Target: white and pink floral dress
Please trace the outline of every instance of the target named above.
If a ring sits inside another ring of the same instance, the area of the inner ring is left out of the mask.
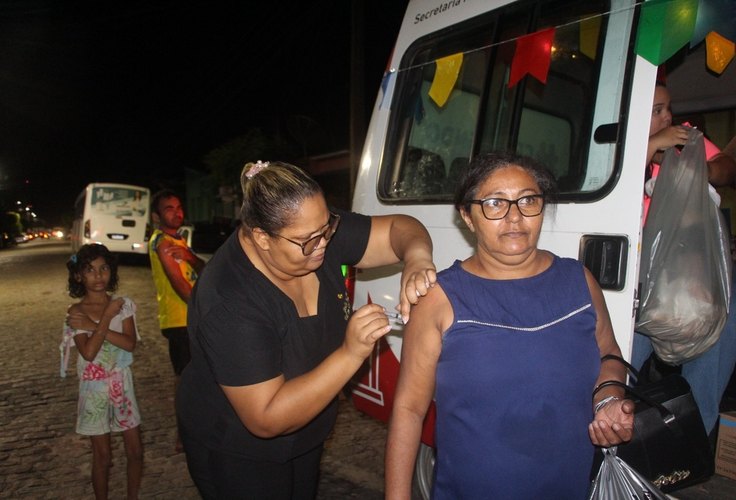
[[[101,435],[113,432],[119,432],[134,428],[140,424],[140,414],[134,391],[132,372],[130,366],[133,361],[133,354],[116,346],[105,340],[94,360],[88,363],[80,354],[77,361],[77,373],[80,381],[76,432],[83,435]],[[60,347],[62,356],[61,367],[61,376],[65,377],[70,347],[74,345],[73,336],[80,334],[92,335],[92,332],[74,329],[65,324],[62,343]],[[132,316],[135,322],[136,303],[124,296],[124,303],[119,313],[110,321],[110,330],[121,332],[123,320]]]

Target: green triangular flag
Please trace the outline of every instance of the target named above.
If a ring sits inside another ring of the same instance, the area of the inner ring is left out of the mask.
[[[664,62],[690,41],[694,31],[698,7],[698,0],[651,0],[643,3],[639,24],[635,48],[635,53],[657,66]]]

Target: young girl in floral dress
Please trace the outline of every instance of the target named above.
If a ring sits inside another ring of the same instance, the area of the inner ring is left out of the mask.
[[[122,432],[127,458],[127,499],[137,499],[141,481],[143,456],[140,432],[140,415],[135,396],[130,366],[133,360],[132,352],[137,342],[135,319],[136,306],[130,299],[123,297],[114,298],[110,293],[116,289],[118,281],[116,257],[102,244],[84,245],[67,263],[69,296],[82,299],[68,308],[64,329],[61,375],[65,376],[70,345],[75,344],[79,353],[77,371],[80,381],[76,432],[90,437],[92,448],[92,483],[96,499],[106,499],[108,495],[108,481],[111,462],[111,432]]]

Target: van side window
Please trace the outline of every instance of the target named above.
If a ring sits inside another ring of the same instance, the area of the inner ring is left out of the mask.
[[[493,150],[511,150],[536,158],[551,168],[559,182],[563,199],[575,199],[576,195],[593,192],[606,184],[608,177],[587,172],[589,142],[591,137],[605,31],[610,3],[606,1],[547,0],[515,3],[470,20],[446,32],[440,31],[418,40],[407,49],[398,69],[386,147],[379,176],[378,197],[387,203],[446,203],[451,201],[460,173],[473,155]],[[550,68],[545,84],[528,75],[510,89],[508,85],[511,66],[518,37],[539,31],[554,26],[555,31]],[[464,55],[457,79],[446,103],[440,106],[429,95],[437,70],[436,60],[459,53]]]

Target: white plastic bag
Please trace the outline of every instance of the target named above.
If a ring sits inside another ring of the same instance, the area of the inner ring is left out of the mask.
[[[730,297],[731,265],[730,245],[724,217],[709,194],[703,134],[695,129],[690,129],[688,141],[679,154],[674,147],[667,150],[657,178],[646,224],[642,234],[641,287],[641,307],[635,330],[650,337],[655,351],[661,360],[672,365],[677,365],[696,357],[710,348],[718,339],[727,317]]]
[[[618,500],[635,499],[642,500],[646,499],[665,500],[669,498],[649,481],[632,468],[616,455],[616,447],[603,448],[603,460],[598,473],[591,486],[589,500]]]

